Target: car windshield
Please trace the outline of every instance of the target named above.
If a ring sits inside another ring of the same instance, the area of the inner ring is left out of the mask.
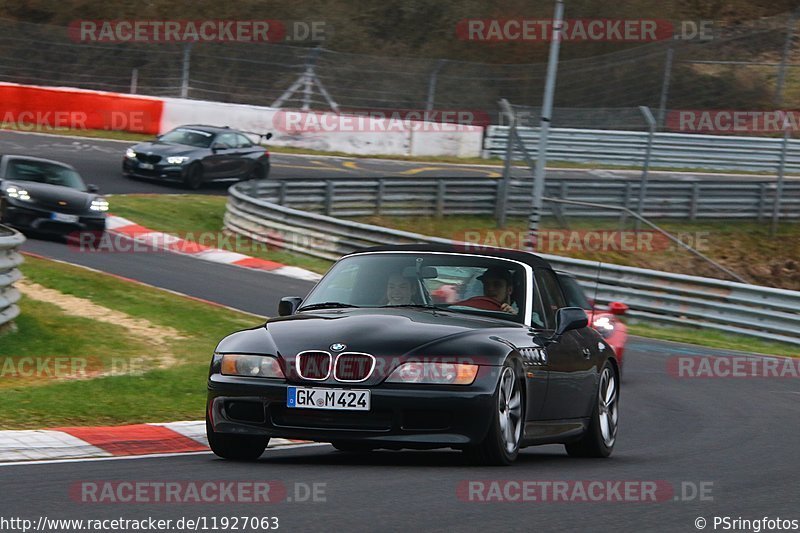
[[[579,307],[587,310],[591,310],[592,306],[577,281],[572,277],[567,275],[559,274],[559,280],[565,295],[567,306],[574,307]]]
[[[178,128],[166,133],[158,138],[159,141],[169,143],[186,145],[201,148],[206,148],[210,147],[214,135],[212,133],[199,130],[184,128]]]
[[[319,309],[402,307],[432,308],[494,317],[520,322],[524,321],[528,280],[523,265],[516,262],[493,258],[460,254],[414,252],[406,253],[380,253],[351,255],[337,262],[312,291],[300,307],[300,311]]]
[[[16,181],[34,182],[67,187],[82,191],[86,191],[86,186],[78,173],[74,170],[68,167],[53,163],[43,161],[23,160],[9,160],[6,174],[8,179],[12,179]]]

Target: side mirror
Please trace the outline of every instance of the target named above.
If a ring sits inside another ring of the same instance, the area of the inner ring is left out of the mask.
[[[298,297],[284,297],[279,301],[278,312],[279,316],[289,316],[294,314],[302,302],[302,298]]]
[[[608,306],[610,314],[619,315],[623,315],[630,309],[627,305],[621,302],[610,302]]]
[[[569,330],[581,329],[588,325],[588,317],[586,313],[583,309],[576,307],[565,307],[557,310],[556,319],[556,329],[554,335],[556,338],[562,335]]]
[[[265,135],[264,136],[265,140],[268,140],[272,138],[273,136],[274,135],[270,132]]]
[[[87,191],[91,193],[96,193],[99,191],[99,187],[97,185],[93,184],[88,184],[87,187]]]
[[[212,152],[216,152],[218,151],[227,149],[227,146],[221,143],[215,143],[217,142],[213,143],[212,144],[210,148],[211,148]]]

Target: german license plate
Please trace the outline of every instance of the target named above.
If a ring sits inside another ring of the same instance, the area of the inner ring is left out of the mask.
[[[59,213],[55,212],[51,214],[51,219],[58,222],[75,223],[79,221],[79,216],[75,215]]]
[[[152,170],[154,167],[154,165],[150,163],[145,163],[143,162],[139,164],[139,166],[140,168],[146,170]]]
[[[287,387],[287,408],[296,408],[360,411],[370,411],[370,390],[331,389],[321,388]]]

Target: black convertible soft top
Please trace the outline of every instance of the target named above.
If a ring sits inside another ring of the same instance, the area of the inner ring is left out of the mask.
[[[417,244],[409,244],[387,245],[366,248],[358,250],[352,253],[376,252],[407,251],[456,253],[480,255],[518,261],[528,265],[532,268],[547,269],[553,269],[547,261],[533,253],[520,250],[488,247],[484,246],[464,244],[435,244],[419,243]]]

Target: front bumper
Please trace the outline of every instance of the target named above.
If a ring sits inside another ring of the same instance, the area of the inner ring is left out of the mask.
[[[54,220],[53,215],[56,211],[45,207],[27,206],[7,204],[2,214],[3,223],[21,229],[27,229],[43,233],[64,235],[82,231],[101,232],[105,231],[106,223],[106,215],[101,213],[96,214],[88,214],[84,213],[73,215],[78,217],[77,222],[66,222]]]
[[[500,367],[482,367],[475,382],[469,386],[392,385],[384,384],[373,387],[359,387],[355,385],[341,388],[360,389],[369,388],[371,392],[371,411],[363,412],[287,408],[287,386],[316,387],[313,383],[289,383],[260,379],[213,375],[209,379],[207,413],[215,432],[256,435],[323,442],[340,441],[356,441],[376,447],[399,448],[426,448],[449,447],[460,448],[482,442],[487,433],[496,409],[494,395]]]
[[[142,162],[126,157],[123,159],[122,170],[124,175],[128,176],[166,181],[172,181],[179,182],[184,180],[187,165],[171,165],[162,163],[152,164],[153,168],[142,168]]]

